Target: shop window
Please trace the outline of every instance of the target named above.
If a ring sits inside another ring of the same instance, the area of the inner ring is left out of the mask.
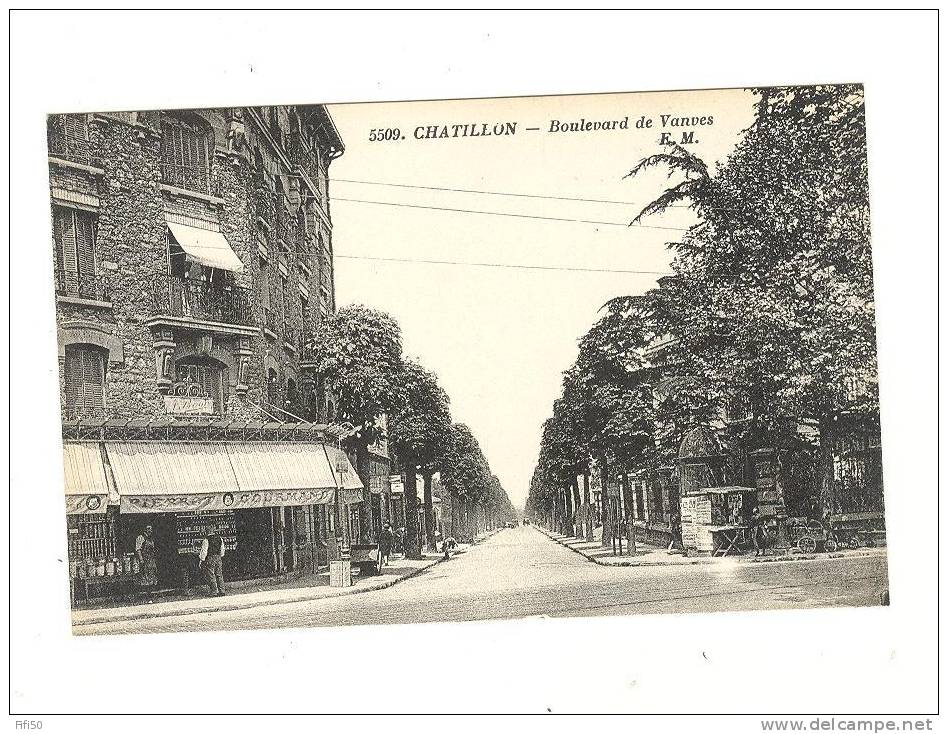
[[[107,360],[107,351],[91,345],[70,345],[65,347],[65,358],[63,371],[65,385],[64,400],[67,416],[73,418],[100,416],[104,409],[105,375]]]
[[[58,206],[54,206],[53,211],[54,236],[56,247],[57,269],[57,293],[96,298],[99,294],[96,285],[96,215],[88,211]]]
[[[195,120],[166,116],[162,120],[161,161],[162,179],[165,183],[181,188],[208,194],[210,190],[210,168],[212,156],[212,140],[207,127]]]
[[[173,396],[191,399],[189,412],[224,414],[226,404],[226,368],[218,362],[204,358],[180,360],[176,366],[176,382],[172,390]]]

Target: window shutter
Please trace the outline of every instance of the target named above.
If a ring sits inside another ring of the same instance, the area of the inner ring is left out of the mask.
[[[76,231],[76,250],[77,268],[81,285],[84,278],[90,278],[95,275],[95,237],[93,216],[89,213],[76,211],[75,215]]]
[[[71,139],[83,140],[87,139],[87,121],[85,115],[71,114],[65,116],[65,126],[66,136]]]
[[[260,278],[261,302],[264,309],[270,310],[270,303],[269,280],[268,267],[261,261]]]
[[[69,209],[61,208],[57,210],[60,215],[60,241],[59,246],[63,268],[64,282],[67,292],[74,293],[78,291],[78,275],[77,244],[74,211]]]
[[[84,349],[79,352],[82,356],[83,388],[83,407],[91,411],[104,408],[104,367],[102,354],[99,350]]]
[[[65,352],[64,375],[65,388],[64,393],[64,401],[70,418],[74,417],[74,411],[80,407],[80,398],[82,390],[82,375],[81,352],[75,349],[67,348]]]

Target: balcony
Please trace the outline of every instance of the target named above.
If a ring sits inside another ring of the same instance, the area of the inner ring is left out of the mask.
[[[181,325],[202,322],[208,325],[229,325],[236,328],[211,330],[245,333],[253,326],[252,307],[253,299],[251,290],[232,284],[218,284],[195,280],[189,280],[166,274],[154,274],[149,278],[152,297],[152,317],[159,319],[169,319]]]
[[[107,281],[103,276],[61,269],[57,269],[55,274],[56,280],[56,295],[67,300],[74,299],[104,305],[111,305],[111,290]]]
[[[282,332],[284,343],[285,345],[295,351],[298,351],[299,347],[299,340],[298,333],[295,327],[288,323],[284,323]]]
[[[219,187],[214,180],[208,166],[193,166],[176,164],[163,161],[161,165],[162,183],[180,190],[194,192],[203,196],[220,197]]]
[[[272,338],[276,338],[276,336],[279,332],[278,327],[278,321],[274,312],[269,308],[264,307],[263,312],[264,319],[263,322],[263,326]]]

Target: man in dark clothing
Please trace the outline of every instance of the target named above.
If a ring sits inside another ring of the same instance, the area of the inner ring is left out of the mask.
[[[395,537],[390,523],[386,522],[379,534],[379,544],[380,566],[387,566],[389,562],[389,557],[392,551]]]
[[[204,539],[199,557],[204,566],[210,588],[211,595],[225,596],[222,561],[225,551],[223,540],[216,531],[213,531]]]

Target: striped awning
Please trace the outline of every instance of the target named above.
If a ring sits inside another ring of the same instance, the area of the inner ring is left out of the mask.
[[[106,450],[120,498],[121,512],[132,513],[195,511],[333,503],[337,487],[335,478],[337,465],[344,469],[339,501],[343,503],[362,501],[362,485],[343,452],[318,444],[287,442],[260,443],[162,442],[105,442]]]
[[[96,442],[79,442],[77,443],[64,443],[63,450],[66,509],[68,514],[104,513],[109,497],[109,485],[102,456],[100,444]]]

